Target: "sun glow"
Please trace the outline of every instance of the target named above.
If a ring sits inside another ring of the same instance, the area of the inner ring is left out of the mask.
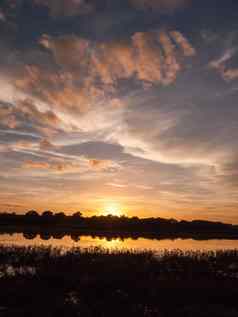
[[[113,202],[107,202],[109,203],[105,203],[103,214],[106,215],[110,215],[108,214],[115,216],[121,216],[122,214],[122,209],[119,203]]]

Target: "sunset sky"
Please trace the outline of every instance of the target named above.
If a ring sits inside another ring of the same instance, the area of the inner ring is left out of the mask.
[[[86,215],[109,213],[143,217],[165,217],[181,219],[206,219],[238,223],[238,1],[224,0],[87,0],[1,0],[0,5],[0,211],[14,211],[21,213],[30,209],[72,212],[79,210]]]

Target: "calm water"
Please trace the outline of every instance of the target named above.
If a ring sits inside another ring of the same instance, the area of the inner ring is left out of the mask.
[[[67,236],[57,239],[45,236],[43,239],[38,235],[30,239],[22,234],[0,234],[0,245],[7,245],[30,246],[38,246],[40,245],[66,248],[75,247],[87,248],[92,247],[100,247],[112,249],[128,249],[141,250],[150,249],[156,251],[160,251],[166,249],[171,250],[175,249],[188,250],[199,250],[238,249],[238,240],[204,240],[182,239],[165,239],[161,240],[141,238],[135,239],[129,238],[122,240],[118,238],[110,240],[106,238],[86,236],[75,237]]]

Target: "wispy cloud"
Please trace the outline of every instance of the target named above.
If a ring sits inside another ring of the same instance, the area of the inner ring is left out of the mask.
[[[235,65],[235,67],[232,67],[231,63],[230,63],[233,58],[235,58],[236,55],[238,51],[238,48],[236,47],[231,47],[226,50],[225,51],[222,56],[217,59],[214,60],[209,63],[209,67],[218,71],[221,76],[222,76],[224,80],[228,81],[232,81],[238,78],[238,69]]]

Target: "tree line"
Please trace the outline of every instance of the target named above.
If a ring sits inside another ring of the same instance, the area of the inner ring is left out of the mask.
[[[60,228],[70,230],[82,229],[89,230],[99,230],[123,232],[148,232],[173,234],[174,233],[184,233],[188,232],[193,233],[233,233],[238,235],[238,226],[227,224],[220,222],[216,222],[201,220],[187,221],[183,220],[179,221],[174,219],[156,218],[152,217],[148,218],[130,217],[124,215],[119,217],[111,215],[85,217],[79,210],[71,215],[67,215],[63,212],[58,212],[54,213],[51,211],[45,211],[41,214],[34,210],[31,210],[21,215],[14,213],[0,213],[0,227],[13,226],[20,226],[32,228],[32,229],[38,227],[55,229]]]

